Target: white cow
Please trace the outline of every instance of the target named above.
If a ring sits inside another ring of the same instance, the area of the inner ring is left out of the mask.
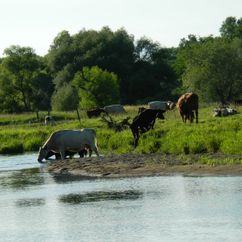
[[[45,125],[54,125],[55,123],[55,121],[53,117],[49,115],[47,116],[45,116]]]
[[[148,103],[148,105],[150,109],[161,110],[165,111],[170,110],[172,110],[174,107],[175,106],[173,102],[169,101],[152,101]]]
[[[63,130],[57,131],[51,134],[51,135],[42,147],[40,148],[38,157],[38,161],[41,162],[46,156],[49,152],[50,151],[57,153],[60,153],[62,161],[65,157],[65,151],[78,152],[84,149],[88,146],[92,150],[96,153],[97,156],[99,156],[96,139],[96,133],[94,129],[88,128],[84,128],[86,129],[78,130]]]
[[[107,113],[115,113],[113,114],[124,113],[125,111],[125,110],[123,106],[119,104],[115,104],[113,105],[105,106],[104,109]]]

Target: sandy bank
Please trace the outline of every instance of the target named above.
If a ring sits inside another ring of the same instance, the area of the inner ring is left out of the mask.
[[[124,177],[151,176],[166,175],[202,176],[238,176],[242,175],[242,165],[209,165],[201,163],[201,155],[180,156],[157,154],[147,154],[143,155],[133,154],[127,154],[123,155],[112,155],[103,157],[99,157],[68,159],[61,161],[54,161],[49,163],[48,168],[49,172],[55,175],[67,175],[84,177],[89,178],[96,178],[105,177],[107,178]],[[206,156],[214,161],[219,160],[225,160],[232,157],[218,154],[214,155]],[[232,158],[241,164],[242,156],[233,156]]]

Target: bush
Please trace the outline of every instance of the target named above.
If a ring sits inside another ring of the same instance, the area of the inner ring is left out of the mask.
[[[24,152],[24,149],[22,143],[21,143],[17,141],[13,141],[7,144],[1,144],[0,150],[0,154],[20,154]]]

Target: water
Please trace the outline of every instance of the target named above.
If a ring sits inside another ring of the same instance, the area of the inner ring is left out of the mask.
[[[64,179],[64,177],[54,177],[47,173],[45,165],[39,165],[36,160],[37,154],[27,154],[22,156],[0,157],[0,241],[22,241],[26,242],[41,241],[101,241],[105,242],[112,241],[150,241],[216,241],[242,241],[242,177],[184,177],[180,176],[164,177],[131,178],[123,179],[98,179],[86,180]]]

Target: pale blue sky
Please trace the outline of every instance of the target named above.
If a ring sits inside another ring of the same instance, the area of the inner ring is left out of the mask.
[[[29,46],[33,48],[39,56],[47,54],[50,45],[57,34],[63,30],[67,30],[70,34],[74,34],[84,28],[87,30],[92,29],[99,31],[103,26],[109,26],[113,32],[122,27],[124,27],[128,33],[134,35],[135,39],[145,36],[160,43],[164,47],[178,46],[180,39],[186,37],[190,34],[194,34],[198,36],[219,35],[219,29],[223,21],[229,16],[233,16],[237,18],[242,17],[242,0],[0,0],[0,57],[3,53],[3,50],[11,45]]]

